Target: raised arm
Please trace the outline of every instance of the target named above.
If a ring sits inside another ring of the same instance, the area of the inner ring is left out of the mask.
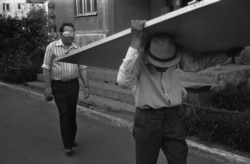
[[[140,61],[138,61],[142,59],[138,57],[141,55],[140,50],[143,40],[143,30],[145,23],[145,21],[143,20],[132,20],[131,23],[131,28],[132,38],[130,46],[124,59],[119,69],[119,71],[117,77],[117,81],[120,86],[124,88],[132,88],[136,82],[138,74],[139,74]]]

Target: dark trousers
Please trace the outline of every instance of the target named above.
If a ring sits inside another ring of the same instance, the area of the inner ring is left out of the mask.
[[[59,113],[60,126],[63,143],[65,149],[70,148],[71,148],[75,140],[76,135],[77,131],[76,114],[76,108],[78,99],[79,89],[79,83],[78,79],[73,79],[75,80],[65,81],[67,82],[62,81],[52,80],[52,92],[54,96],[55,102],[57,106]]]
[[[166,157],[169,164],[186,164],[188,149],[187,144],[185,138],[186,137],[185,130],[182,123],[179,113],[179,108],[177,105],[176,107],[156,109],[141,109],[137,108],[136,111],[134,125],[134,135],[136,146],[136,164],[156,164],[159,154],[161,148]]]

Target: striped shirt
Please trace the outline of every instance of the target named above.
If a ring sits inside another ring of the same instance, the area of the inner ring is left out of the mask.
[[[51,79],[54,80],[61,80],[65,81],[80,77],[79,76],[79,69],[84,69],[88,66],[82,65],[74,64],[56,61],[55,60],[56,57],[61,56],[62,56],[73,50],[78,48],[78,46],[74,43],[67,49],[63,44],[61,39],[53,42],[52,42],[47,46],[45,54],[43,63],[42,68],[49,70],[50,70],[51,74]]]

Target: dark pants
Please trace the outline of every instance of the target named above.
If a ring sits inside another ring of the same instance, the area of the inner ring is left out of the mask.
[[[179,115],[179,107],[175,107],[156,109],[141,109],[137,108],[136,111],[134,125],[134,134],[136,146],[136,164],[156,164],[159,154],[161,148],[166,157],[169,164],[186,164],[188,149],[187,144],[185,140],[186,134]]]
[[[54,96],[55,102],[58,108],[59,114],[60,124],[61,134],[63,142],[63,144],[65,149],[70,148],[71,148],[75,140],[77,130],[76,115],[76,107],[78,99],[79,89],[79,83],[78,79],[73,79],[75,80],[65,81],[67,82],[52,80],[52,92]]]

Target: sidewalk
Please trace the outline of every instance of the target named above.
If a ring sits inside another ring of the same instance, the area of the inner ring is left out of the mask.
[[[132,164],[134,163],[134,143],[131,132],[130,132],[124,128],[132,129],[132,122],[117,118],[107,115],[94,112],[88,108],[78,107],[78,140],[80,143],[80,147],[76,149],[75,155],[71,158],[66,158],[63,151],[61,140],[59,132],[57,110],[54,103],[48,103],[42,100],[42,95],[36,92],[28,90],[20,86],[14,86],[0,82],[0,91],[1,95],[0,104],[0,129],[2,129],[0,137],[0,164],[33,163],[63,163],[70,163],[79,164],[77,163],[97,164],[101,163],[106,164],[121,164],[125,163]],[[196,148],[196,154],[193,146],[191,149],[188,160],[188,163],[193,164],[211,164],[209,163],[219,164],[217,161],[221,160],[221,163],[249,163],[248,159],[231,154],[230,158],[227,153],[225,154],[227,161],[217,157],[223,155],[215,149],[210,149],[211,151],[215,151],[214,159],[205,157],[211,155],[201,146]],[[162,164],[166,161],[161,153],[158,164]],[[106,122],[123,128],[119,128],[102,123]],[[204,157],[202,158],[196,155],[200,153]],[[189,142],[189,146],[196,143]],[[91,118],[98,118],[96,119],[89,119]]]

